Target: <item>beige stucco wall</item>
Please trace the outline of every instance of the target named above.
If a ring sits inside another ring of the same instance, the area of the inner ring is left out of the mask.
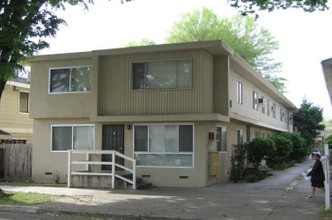
[[[210,123],[202,123],[194,123],[194,167],[190,168],[178,168],[150,167],[137,167],[137,176],[142,178],[156,186],[193,187],[200,187],[208,185],[208,143],[208,131],[213,129],[216,124]],[[60,124],[90,124],[89,119],[77,120],[73,119],[69,120],[51,120],[40,119],[35,120],[34,127],[35,130],[34,137],[35,138],[33,156],[32,177],[35,182],[54,182],[58,175],[60,178],[60,182],[67,182],[67,168],[68,154],[64,152],[51,152],[51,125]],[[133,129],[127,129],[125,126],[125,154],[128,156],[133,156],[134,151],[133,146]],[[96,140],[95,150],[100,150],[102,137],[101,132],[102,128],[102,124],[95,124]]]
[[[230,109],[233,118],[238,119],[242,121],[246,121],[258,126],[274,128],[280,130],[288,131],[292,131],[292,125],[289,124],[287,118],[287,113],[285,116],[285,120],[281,121],[280,118],[280,109],[287,110],[287,106],[285,106],[272,97],[257,86],[252,82],[249,81],[235,72],[233,70],[231,76],[230,74],[229,91],[230,99],[232,103],[232,107]],[[253,109],[253,93],[254,91],[258,93],[258,97],[264,97],[265,113],[263,113],[262,108],[262,104],[258,104],[258,110]],[[243,104],[237,103],[237,83],[239,80],[243,85]],[[267,100],[270,100],[270,109],[275,102],[277,107],[276,112],[276,116],[274,119],[271,109],[270,110],[270,115],[268,115],[268,111]]]
[[[92,99],[91,92],[81,93],[71,93],[53,94],[49,94],[49,74],[50,68],[66,67],[81,66],[91,65],[91,57],[88,58],[84,57],[79,58],[71,59],[65,56],[61,58],[57,58],[56,60],[52,60],[45,62],[40,61],[36,62],[32,62],[31,66],[32,70],[31,77],[31,94],[30,101],[32,108],[31,107],[30,117],[35,118],[85,118],[90,116],[90,114]]]
[[[60,178],[60,182],[67,182],[68,155],[66,152],[52,152],[51,147],[51,125],[56,125],[63,124],[61,125],[84,124],[90,124],[92,123],[87,119],[37,119],[34,122],[33,144],[32,167],[32,179],[37,182],[54,183],[57,176],[61,177]]]

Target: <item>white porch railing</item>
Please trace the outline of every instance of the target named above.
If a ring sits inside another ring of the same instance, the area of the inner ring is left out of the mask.
[[[115,187],[115,179],[117,178],[122,180],[133,185],[133,189],[136,189],[136,160],[127,156],[116,151],[110,150],[88,151],[68,150],[68,181],[67,185],[70,189],[71,185],[71,179],[73,175],[90,176],[111,176],[111,186],[113,190]],[[108,154],[112,155],[112,162],[101,161],[101,157],[99,161],[94,161],[90,160],[92,155],[104,155]],[[111,168],[111,172],[95,171],[91,171],[90,168],[91,165],[110,165],[112,169]],[[131,174],[132,178],[133,179],[129,179],[116,173],[116,167],[120,168],[127,172]],[[118,157],[122,158],[126,161],[130,162],[126,164],[132,165],[131,169],[120,164],[116,163],[116,158]],[[79,165],[85,165],[84,169],[80,171],[73,171],[72,168],[74,164]],[[75,157],[73,160],[74,154],[85,154],[85,160],[75,160]]]

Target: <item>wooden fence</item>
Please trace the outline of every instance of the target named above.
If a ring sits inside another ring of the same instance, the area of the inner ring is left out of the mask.
[[[3,178],[6,180],[22,178],[26,178],[29,179],[31,178],[32,168],[32,145],[30,144],[6,144],[4,150],[3,156],[0,160],[1,165],[3,165],[3,174],[4,174]],[[0,172],[1,174],[1,170],[0,168]],[[2,164],[1,162],[2,159]]]

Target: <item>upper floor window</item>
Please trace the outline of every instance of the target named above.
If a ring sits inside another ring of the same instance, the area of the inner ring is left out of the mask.
[[[237,103],[242,104],[243,104],[243,85],[242,83],[238,81],[237,84]]]
[[[264,115],[265,113],[265,100],[263,96],[258,99],[259,100],[258,103],[261,104],[261,110]]]
[[[50,69],[50,82],[49,89],[50,93],[58,93],[79,92],[87,92],[91,91],[91,77],[92,75],[91,70],[91,66],[82,66],[80,67],[74,67],[62,68]]]
[[[270,104],[270,100],[267,100],[267,115],[270,116],[270,108],[271,108]]]
[[[276,105],[274,102],[271,108],[273,117],[274,118],[276,118]]]
[[[254,91],[253,94],[253,109],[258,110],[258,93]]]
[[[293,123],[293,116],[289,111],[288,114],[288,119],[287,123],[292,125]]]
[[[283,121],[284,119],[284,111],[281,107],[280,109],[280,121]]]
[[[24,113],[28,113],[29,111],[29,93],[24,92],[20,92],[19,95],[19,112]]]
[[[170,61],[162,61],[150,62],[132,63],[132,89],[170,89],[187,88],[191,88],[191,74],[191,64],[190,60],[174,60]]]
[[[78,150],[93,150],[94,148],[94,136],[95,138],[94,131],[94,126],[92,125],[53,125],[52,128],[52,138],[51,136],[52,144],[52,151],[57,151]]]

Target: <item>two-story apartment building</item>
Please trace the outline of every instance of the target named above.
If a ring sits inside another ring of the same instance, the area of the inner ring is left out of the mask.
[[[176,186],[199,187],[228,180],[231,168],[230,162],[233,146],[249,141],[258,136],[270,135],[283,131],[292,131],[292,114],[297,108],[272,86],[229,47],[221,41],[208,41],[103,50],[66,54],[36,56],[31,62],[32,73],[31,100],[31,109],[30,116],[34,119],[33,158],[32,174],[35,181],[52,182],[55,174],[63,180],[67,180],[67,150],[117,150],[132,158],[137,158],[137,176],[156,186]]]
[[[7,82],[1,98],[0,107],[0,145],[4,143],[25,143],[32,144],[32,134],[33,120],[29,116],[29,105],[30,85],[28,82],[21,80],[17,80],[15,81],[9,81]]]

